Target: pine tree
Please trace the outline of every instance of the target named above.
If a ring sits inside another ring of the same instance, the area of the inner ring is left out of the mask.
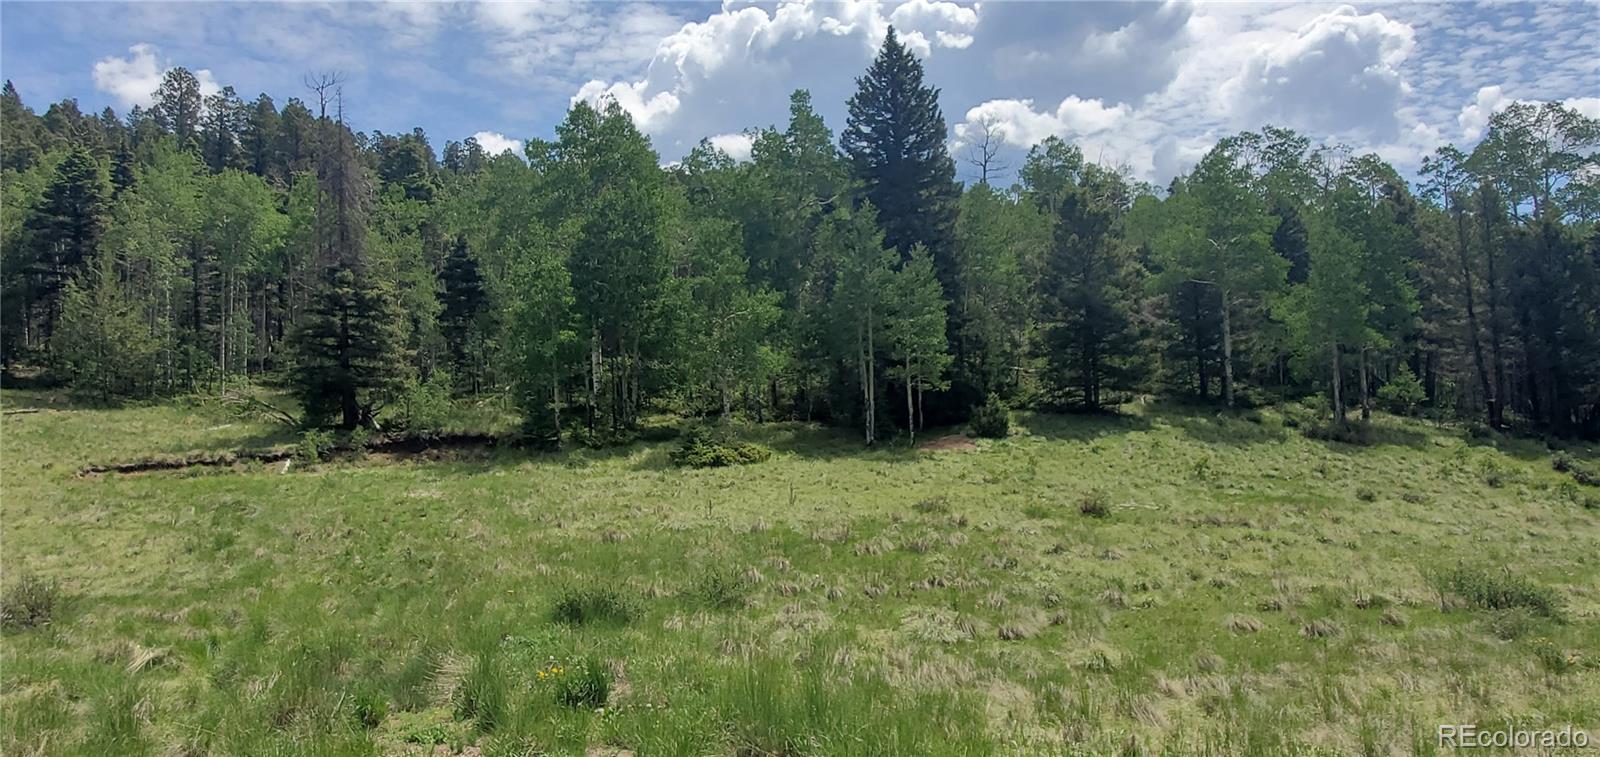
[[[154,95],[154,102],[151,111],[155,121],[163,131],[176,137],[180,146],[185,149],[198,149],[203,107],[203,99],[198,79],[187,68],[177,67],[166,72],[160,85]]]
[[[403,388],[410,372],[406,349],[405,319],[391,284],[364,266],[336,265],[325,267],[317,292],[309,303],[301,327],[296,336],[298,359],[294,367],[293,382],[308,421],[316,425],[336,417],[343,429],[372,425],[377,411]]]
[[[450,250],[439,275],[441,287],[439,325],[452,363],[458,378],[465,377],[471,392],[476,393],[481,390],[489,356],[488,343],[493,328],[489,325],[489,303],[477,262],[471,253],[465,235],[459,235]]]
[[[1138,308],[1136,297],[1142,286],[1137,266],[1125,245],[1114,236],[1115,209],[1094,199],[1085,189],[1065,191],[1059,198],[1053,252],[1048,260],[1042,283],[1042,321],[1047,327],[1048,361],[1056,388],[1074,403],[1091,410],[1101,409],[1107,391],[1126,391],[1135,387],[1141,372],[1139,333],[1134,317]]]
[[[73,148],[57,166],[40,202],[26,222],[33,251],[29,270],[36,278],[34,296],[44,307],[42,334],[47,340],[61,311],[60,295],[65,285],[94,254],[98,247],[109,209],[110,189],[102,167],[85,148]]]
[[[938,103],[939,89],[924,84],[923,65],[890,28],[880,51],[864,76],[857,79],[857,90],[848,103],[849,116],[840,143],[850,163],[853,177],[862,184],[862,198],[874,205],[886,244],[908,259],[913,247],[920,244],[928,249],[947,302],[960,302],[963,278],[955,251],[955,227],[960,191],[954,180],[954,164],[946,149],[947,128]],[[940,408],[940,418],[961,417],[979,400],[972,378],[957,376],[949,407]],[[951,343],[960,365],[968,352],[984,351],[985,345],[966,345],[961,341],[962,323],[953,317],[947,320],[947,341]]]
[[[322,273],[296,336],[296,363],[292,379],[309,422],[321,423],[336,415],[344,429],[373,424],[377,410],[403,387],[411,372],[407,343],[406,324],[392,283],[374,267],[366,252],[366,212],[371,199],[350,131],[343,124],[342,106],[335,117],[322,117],[318,123],[317,186],[319,193],[315,233]],[[337,83],[323,79],[324,91]]]

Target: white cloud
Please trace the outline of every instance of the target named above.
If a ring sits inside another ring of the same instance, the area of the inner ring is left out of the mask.
[[[1399,124],[1393,116],[1411,90],[1400,70],[1415,48],[1414,28],[1378,13],[1360,14],[1351,6],[1342,6],[1306,22],[1294,34],[1258,49],[1246,62],[1241,71],[1224,86],[1236,114],[1252,125],[1274,119],[1298,128],[1313,128],[1326,133],[1363,132],[1386,139],[1397,135]]]
[[[741,133],[731,133],[712,136],[708,139],[712,145],[736,161],[745,161],[750,159],[753,144],[753,139],[750,135]]]
[[[1515,100],[1505,95],[1502,87],[1498,85],[1480,87],[1472,102],[1462,108],[1457,117],[1457,121],[1463,140],[1474,141],[1482,136],[1493,114],[1512,104]]]
[[[96,89],[114,96],[123,107],[139,106],[148,108],[152,104],[154,91],[159,87],[166,72],[171,69],[161,58],[158,48],[148,43],[139,43],[129,48],[129,57],[108,56],[93,64],[92,75]],[[219,91],[220,87],[208,69],[192,70],[199,82],[202,95],[208,96]]]
[[[501,133],[490,131],[478,131],[472,136],[488,155],[495,156],[508,151],[520,157],[522,155],[523,141],[510,138]]]

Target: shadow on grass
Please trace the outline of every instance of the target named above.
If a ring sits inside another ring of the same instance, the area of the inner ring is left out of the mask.
[[[1153,425],[1148,417],[1142,414],[1109,411],[1069,413],[1021,413],[1017,415],[1016,423],[1031,435],[1049,440],[1089,442],[1096,439],[1150,429]]]

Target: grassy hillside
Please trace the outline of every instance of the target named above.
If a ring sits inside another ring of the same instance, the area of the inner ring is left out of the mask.
[[[81,464],[282,441],[273,429],[178,406],[14,414],[3,419],[3,570],[12,618],[25,574],[59,583],[61,597],[46,624],[8,628],[0,642],[2,753],[479,753],[662,754],[1431,753],[1437,722],[1600,728],[1600,510],[1585,508],[1600,492],[1553,468],[1544,444],[1510,439],[1468,440],[1458,431],[1382,417],[1367,448],[1308,440],[1271,410],[1244,418],[1160,407],[1129,408],[1122,418],[1025,417],[1013,436],[965,451],[871,450],[830,430],[784,424],[744,430],[778,453],[759,465],[700,471],[672,467],[669,442],[547,455],[511,450],[447,461],[388,460],[135,476],[75,477]],[[41,395],[6,393],[7,409],[42,402]],[[1578,466],[1600,465],[1593,450],[1575,449]]]

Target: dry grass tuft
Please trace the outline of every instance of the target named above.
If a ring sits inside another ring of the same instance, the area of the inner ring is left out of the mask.
[[[1128,605],[1128,598],[1126,594],[1119,590],[1115,589],[1107,589],[1097,597],[1100,602],[1108,607],[1115,609],[1125,609]]]
[[[1393,627],[1405,627],[1408,623],[1408,619],[1406,615],[1398,609],[1392,607],[1385,609],[1380,618],[1380,623]]]
[[[1235,634],[1255,634],[1265,627],[1262,621],[1254,617],[1246,615],[1230,614],[1224,620],[1224,625]]]
[[[1026,611],[1011,618],[997,629],[998,638],[1003,641],[1025,640],[1036,635],[1046,627],[1047,619],[1037,611]]]
[[[1320,618],[1311,621],[1303,625],[1300,630],[1300,634],[1305,637],[1311,639],[1336,637],[1342,634],[1342,628],[1330,619]]]
[[[895,549],[894,543],[880,535],[858,543],[854,546],[854,553],[858,556],[879,556]]]

